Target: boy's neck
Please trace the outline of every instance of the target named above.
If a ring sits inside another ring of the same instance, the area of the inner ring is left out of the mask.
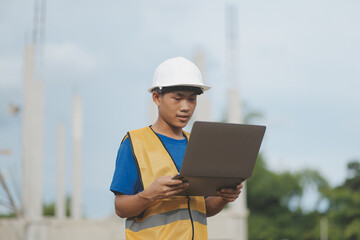
[[[163,123],[158,120],[150,127],[156,132],[156,133],[161,134],[174,139],[180,139],[178,140],[184,139],[182,128],[175,128],[165,123]]]

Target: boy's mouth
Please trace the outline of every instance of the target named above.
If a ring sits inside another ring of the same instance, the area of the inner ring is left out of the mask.
[[[189,116],[190,115],[177,115],[177,116],[180,120],[180,121],[184,122],[188,120]]]

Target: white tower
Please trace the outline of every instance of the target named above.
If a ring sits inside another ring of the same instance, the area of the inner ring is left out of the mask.
[[[77,220],[82,218],[82,196],[81,192],[82,186],[82,173],[81,169],[82,163],[82,147],[81,149],[82,141],[82,102],[80,96],[75,96],[73,100],[73,184],[71,204],[71,218]]]
[[[23,214],[25,222],[25,240],[42,240],[46,238],[46,232],[43,226],[38,225],[42,218],[42,201],[43,169],[43,156],[44,132],[43,128],[44,124],[44,83],[42,77],[42,50],[44,39],[45,11],[45,0],[37,0],[35,3],[34,14],[33,39],[31,44],[25,44],[24,65],[24,83],[23,87],[24,91],[23,114],[23,160],[22,199]]]
[[[42,215],[42,188],[43,166],[43,147],[44,99],[44,84],[41,78],[41,52],[44,35],[44,24],[45,6],[44,1],[35,1],[33,39],[32,44],[26,44],[24,58],[24,81],[23,86],[24,90],[23,115],[23,161],[22,198],[23,214],[25,219],[29,221],[36,221],[41,219]]]
[[[32,44],[25,47],[24,95],[23,114],[23,186],[22,200],[23,206],[23,212],[25,219],[32,220],[39,220],[42,215],[42,192],[43,160],[43,117],[44,95],[44,85],[42,81],[35,79],[34,69],[35,67],[35,48]]]
[[[157,106],[152,99],[152,93],[150,93],[149,100],[150,100],[149,103],[149,124],[154,124],[156,122],[158,115],[158,111]]]
[[[226,59],[227,77],[229,85],[227,107],[227,123],[242,123],[242,105],[239,94],[238,85],[238,50],[238,14],[236,6],[230,4],[226,9],[226,34]],[[247,219],[249,212],[247,208],[246,195],[246,186],[244,186],[238,200],[235,203],[229,204],[232,212],[232,220],[231,222],[233,231],[232,235],[232,239],[241,240],[247,240]]]
[[[66,206],[65,185],[65,128],[64,124],[60,124],[58,128],[58,152],[57,173],[57,199],[56,204],[55,215],[57,219],[64,219],[66,215]]]
[[[197,96],[197,106],[193,117],[194,121],[211,121],[211,107],[208,95],[204,94]],[[194,58],[194,62],[197,66],[201,72],[204,83],[205,83],[205,58],[204,54],[201,50],[197,50],[195,53]]]

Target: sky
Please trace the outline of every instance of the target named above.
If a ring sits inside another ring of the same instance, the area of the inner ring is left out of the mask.
[[[182,56],[191,60],[198,49],[205,54],[206,67],[204,76],[206,83],[213,88],[206,93],[212,105],[212,117],[214,121],[221,121],[226,111],[226,94],[230,84],[226,77],[226,45],[225,8],[229,3],[238,7],[238,40],[239,54],[237,87],[247,110],[261,112],[263,117],[253,123],[268,126],[261,150],[270,168],[276,172],[295,171],[306,168],[316,169],[334,186],[341,184],[347,176],[346,165],[350,160],[360,159],[359,137],[360,129],[360,31],[358,31],[360,2],[353,0],[338,1],[332,0],[273,0],[232,1],[180,0],[169,1],[159,0],[109,1],[105,2],[84,0],[74,1],[58,1],[48,1],[46,7],[46,25],[42,75],[45,81],[44,168],[44,201],[49,203],[55,200],[56,192],[57,129],[59,124],[65,124],[66,131],[67,193],[71,194],[72,116],[72,98],[78,94],[83,100],[83,204],[85,216],[91,218],[102,218],[113,214],[113,196],[109,189],[118,148],[121,140],[127,131],[149,125],[150,94],[146,91],[151,84],[153,72],[158,64],[168,58]],[[0,5],[0,149],[11,149],[12,155],[0,156],[0,168],[7,173],[14,171],[21,177],[22,125],[21,118],[24,44],[30,42],[33,25],[33,1],[15,0],[1,0]],[[8,111],[8,104],[20,105],[20,115],[11,115]]]

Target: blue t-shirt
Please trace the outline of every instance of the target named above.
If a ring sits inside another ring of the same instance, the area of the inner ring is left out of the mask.
[[[115,193],[121,193],[129,195],[133,195],[143,190],[139,176],[137,167],[134,158],[132,154],[130,142],[128,137],[120,146],[117,156],[115,169],[113,179],[110,188],[111,191]],[[179,140],[175,139],[159,134],[157,134],[163,143],[165,147],[173,159],[179,171],[180,170],[185,152],[187,144],[187,139]]]

